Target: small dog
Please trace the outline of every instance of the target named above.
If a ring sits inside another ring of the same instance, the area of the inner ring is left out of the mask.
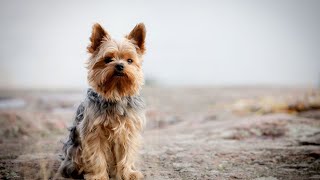
[[[145,52],[145,44],[146,30],[144,24],[142,23],[136,25],[132,31],[120,41],[115,40],[98,24],[94,25],[90,39],[91,43],[87,48],[91,56],[88,62],[88,81],[91,88],[87,92],[87,96],[84,102],[81,103],[77,110],[73,126],[69,129],[70,131],[69,138],[63,148],[64,156],[63,161],[60,166],[59,171],[63,177],[105,180],[114,177],[119,180],[136,179],[143,179],[143,174],[135,169],[134,164],[141,138],[140,134],[145,122],[144,105],[139,93],[144,81],[142,67],[143,56]]]

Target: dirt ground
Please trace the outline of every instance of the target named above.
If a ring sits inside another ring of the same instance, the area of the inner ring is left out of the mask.
[[[147,127],[143,133],[144,143],[138,164],[139,169],[144,173],[146,179],[156,180],[177,179],[249,179],[264,180],[287,179],[320,179],[320,89],[297,88],[245,87],[213,88],[165,88],[147,87],[142,92],[147,104]],[[0,94],[0,179],[52,179],[58,168],[62,144],[67,134],[67,127],[71,124],[75,109],[85,95],[85,90],[81,91],[6,91],[2,90]]]

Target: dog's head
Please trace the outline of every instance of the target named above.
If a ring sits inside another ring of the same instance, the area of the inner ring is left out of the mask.
[[[138,94],[140,89],[143,84],[143,80],[142,63],[143,59],[142,57],[145,52],[145,42],[146,30],[144,24],[142,23],[136,25],[132,31],[121,40],[117,41],[111,38],[107,31],[102,28],[99,24],[94,24],[91,37],[90,38],[91,43],[88,47],[88,50],[91,56],[88,62],[88,81],[90,86],[97,92],[108,100],[118,100],[126,96],[132,96]]]

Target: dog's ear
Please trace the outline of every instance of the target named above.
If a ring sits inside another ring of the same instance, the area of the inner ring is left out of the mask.
[[[144,54],[145,50],[145,45],[146,29],[144,24],[142,23],[138,23],[134,28],[130,33],[130,34],[126,36],[128,39],[138,47],[137,50],[138,53],[143,54]]]
[[[96,23],[95,23],[92,28],[92,33],[90,39],[91,42],[87,48],[89,52],[89,53],[93,53],[98,49],[102,42],[102,40],[110,40],[111,38],[109,34],[102,28],[100,24]]]

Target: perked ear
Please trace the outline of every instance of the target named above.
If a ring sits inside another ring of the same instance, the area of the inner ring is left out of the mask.
[[[98,49],[101,44],[103,39],[111,39],[110,35],[102,28],[100,24],[96,23],[95,23],[92,28],[92,33],[90,39],[91,42],[87,48],[89,52],[89,53],[93,53]]]
[[[140,24],[137,24],[127,37],[128,39],[138,47],[137,49],[138,53],[143,54],[144,54],[145,50],[145,44],[146,30],[145,25],[142,23],[138,23]]]

